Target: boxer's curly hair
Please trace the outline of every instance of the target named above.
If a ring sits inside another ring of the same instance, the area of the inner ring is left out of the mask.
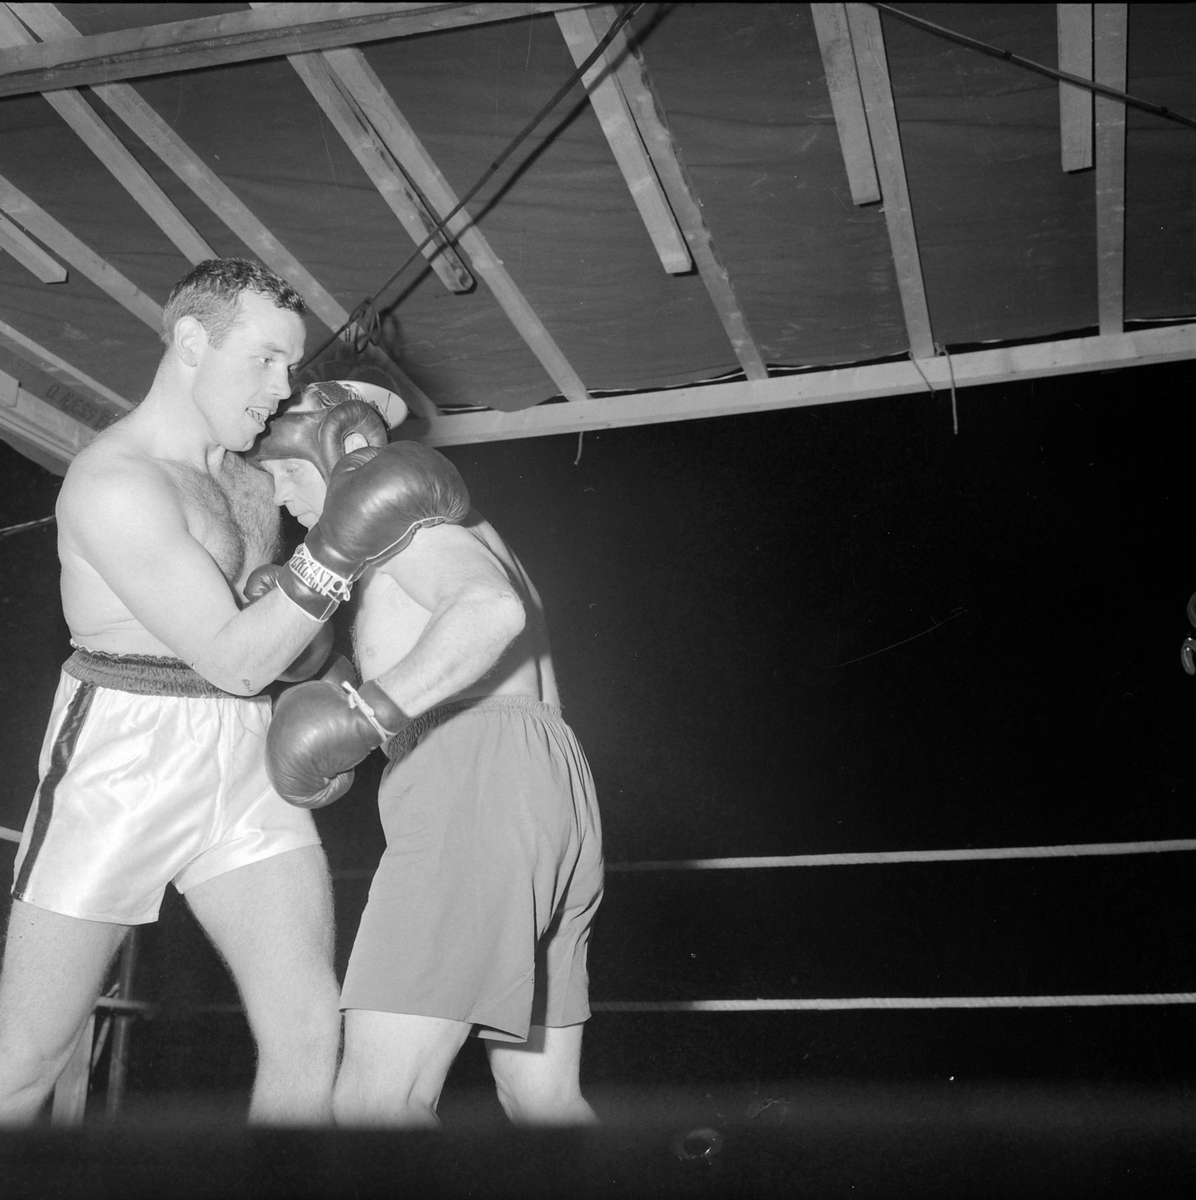
[[[244,291],[253,291],[270,299],[276,307],[303,315],[306,311],[305,302],[296,289],[264,265],[237,257],[203,260],[189,271],[172,289],[163,313],[160,337],[165,346],[170,347],[175,323],[184,316],[193,316],[202,324],[212,345],[218,347],[235,326],[238,315],[238,301]]]

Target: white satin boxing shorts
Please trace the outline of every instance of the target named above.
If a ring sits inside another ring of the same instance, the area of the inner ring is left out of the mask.
[[[221,874],[291,850],[321,844],[310,812],[288,805],[272,788],[265,772],[265,738],[272,706],[268,696],[245,698],[223,693],[177,660],[77,652],[65,664],[41,752],[39,785],[25,825],[14,868],[13,897],[29,904],[76,918],[132,925],[155,921],[168,881],[181,893]]]

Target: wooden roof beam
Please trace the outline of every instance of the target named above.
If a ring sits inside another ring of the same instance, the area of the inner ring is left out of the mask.
[[[767,379],[767,368],[755,342],[727,272],[719,258],[671,134],[641,57],[620,29],[606,51],[615,66],[615,76],[627,100],[641,136],[692,255],[699,274],[748,380]],[[596,35],[603,37],[614,22],[614,9],[604,7],[586,10]]]
[[[134,406],[131,402],[23,334],[18,330],[0,319],[0,368],[19,379],[23,387],[54,407],[96,430],[102,429]]]
[[[396,162],[379,139],[359,105],[339,88],[321,54],[288,55],[289,61],[393,213],[416,244],[424,242],[436,222],[412,188]],[[449,292],[466,293],[474,287],[473,277],[445,237],[439,233],[423,250],[424,256]]]
[[[6,251],[43,283],[50,284],[65,282],[67,278],[67,270],[46,252],[17,226],[4,217],[0,215],[0,248]]]
[[[118,137],[103,123],[91,107],[75,89],[45,93],[44,98],[83,141],[176,247],[193,264],[215,256],[214,252],[158,186]],[[0,6],[0,46],[7,47],[38,44],[7,8]]]
[[[1119,333],[1123,330],[1124,304],[1125,197],[1125,146],[1126,110],[1123,102],[1098,95],[1094,97],[1096,217],[1097,229],[1099,330],[1103,334]],[[1095,4],[1094,8],[1094,35],[1093,66],[1095,81],[1123,91],[1126,87],[1127,4]]]
[[[315,316],[331,329],[338,329],[348,321],[350,315],[339,303],[131,86],[117,83],[94,87],[94,92],[151,148],[174,173],[267,265],[299,290]],[[38,36],[48,39],[68,40],[80,37],[77,30],[53,4],[18,5],[22,17]],[[388,359],[388,370],[396,377],[397,390],[415,414],[431,417],[438,411],[423,391],[393,362]]]
[[[1059,87],[1062,170],[1067,173],[1093,167],[1093,92],[1061,81]],[[1093,4],[1057,4],[1057,21],[1058,66],[1060,70],[1088,79],[1093,79]]]
[[[911,353],[917,359],[931,358],[935,351],[918,245],[907,182],[879,12],[868,4],[848,3],[846,8],[852,44],[880,180],[885,214]]]
[[[685,273],[693,269],[692,259],[644,145],[627,101],[613,73],[608,49],[582,78],[590,102],[665,271],[672,274]],[[586,11],[572,10],[555,13],[557,23],[576,65],[580,66],[596,47],[599,40]],[[605,13],[613,24],[614,10],[608,8]]]
[[[458,198],[362,54],[358,49],[340,49],[326,52],[324,58],[346,93],[369,113],[371,126],[440,218],[457,206]],[[447,225],[448,232],[470,259],[473,271],[484,281],[507,316],[560,391],[569,400],[585,399],[588,394],[578,375],[466,211],[462,209]]]
[[[63,474],[70,461],[94,436],[94,431],[70,416],[52,407],[21,387],[16,378],[0,369],[0,436],[37,462],[58,474]]]
[[[881,196],[872,147],[845,7],[843,3],[811,3],[810,7],[820,48],[827,84],[853,204],[860,205],[878,202]]]
[[[10,182],[0,175],[0,209],[57,255],[157,333],[160,327],[162,310],[160,306]]]
[[[709,418],[849,401],[927,393],[927,383],[945,394],[953,384],[958,388],[1196,359],[1196,323],[1115,334],[989,349],[937,357],[915,364],[908,360],[807,372],[755,381],[722,382],[592,399],[574,404],[545,404],[514,412],[491,411],[441,416],[424,440],[436,446],[565,434],[683,420]]]
[[[87,36],[74,43],[41,45],[0,51],[0,97],[99,84],[220,65],[365,43],[476,24],[502,21],[579,6],[559,3],[494,3],[343,3],[269,4],[260,11],[249,10]],[[23,20],[31,10],[52,6],[23,3],[10,5]]]

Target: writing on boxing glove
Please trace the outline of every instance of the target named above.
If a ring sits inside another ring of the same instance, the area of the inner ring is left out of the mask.
[[[295,682],[310,679],[322,669],[330,655],[334,639],[334,631],[330,624],[326,623],[317,627],[316,632],[307,646],[277,678],[284,682]],[[255,569],[247,579],[244,590],[245,598],[252,604],[280,585],[280,581],[287,576],[288,569],[276,564],[265,564]]]
[[[460,524],[467,518],[470,506],[468,491],[456,467],[436,450],[417,442],[399,441],[380,448],[369,447],[344,456],[330,475],[322,515],[305,539],[306,556],[333,577],[350,583],[358,578],[367,566],[387,560],[403,550],[420,528],[446,523]]]
[[[368,681],[357,690],[345,681],[338,685],[328,680],[312,680],[288,689],[276,702],[266,741],[267,773],[276,791],[290,804],[311,809],[324,807],[343,796],[353,782],[355,767],[408,723],[409,718],[376,682]]]

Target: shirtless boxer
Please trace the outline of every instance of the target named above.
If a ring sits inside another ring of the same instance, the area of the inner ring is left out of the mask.
[[[244,590],[251,572],[276,552],[278,521],[267,477],[241,460],[292,387],[289,376],[304,349],[303,300],[289,285],[259,265],[234,259],[203,262],[175,286],[163,315],[164,354],[145,400],[81,451],[67,471],[57,507],[63,609],[76,651],[65,665],[42,752],[41,778],[16,859],[11,913],[0,980],[0,1125],[33,1120],[74,1048],[126,929],[156,919],[166,883],[173,881],[229,966],[240,991],[259,1054],[249,1117],[273,1123],[312,1123],[329,1120],[340,1025],[332,960],[333,924],[328,868],[310,815],[284,803],[269,785],[263,764],[270,700],[258,694],[303,653],[317,662],[328,647],[326,620],[361,564],[348,564],[327,537],[315,556],[302,546],[295,560]],[[330,593],[323,583],[330,565],[345,578]]]
[[[436,1106],[449,1068],[471,1031],[484,1038],[501,1105],[513,1121],[528,1124],[583,1124],[595,1118],[578,1085],[583,1023],[589,1016],[586,958],[590,927],[603,892],[600,827],[592,780],[582,750],[562,717],[541,603],[522,566],[492,527],[472,511],[457,470],[437,452],[411,441],[349,455],[337,467],[317,448],[320,419],[305,405],[276,417],[254,458],[275,478],[275,499],[308,527],[335,505],[408,507],[395,526],[394,555],[366,572],[353,635],[363,683],[356,689],[323,681],[297,684],[280,699],[268,738],[268,763],[275,786],[291,803],[318,808],[344,794],[356,764],[381,745],[390,757],[378,802],[387,845],[373,881],[344,981],[345,1045],[333,1106],[338,1124],[436,1127]]]

